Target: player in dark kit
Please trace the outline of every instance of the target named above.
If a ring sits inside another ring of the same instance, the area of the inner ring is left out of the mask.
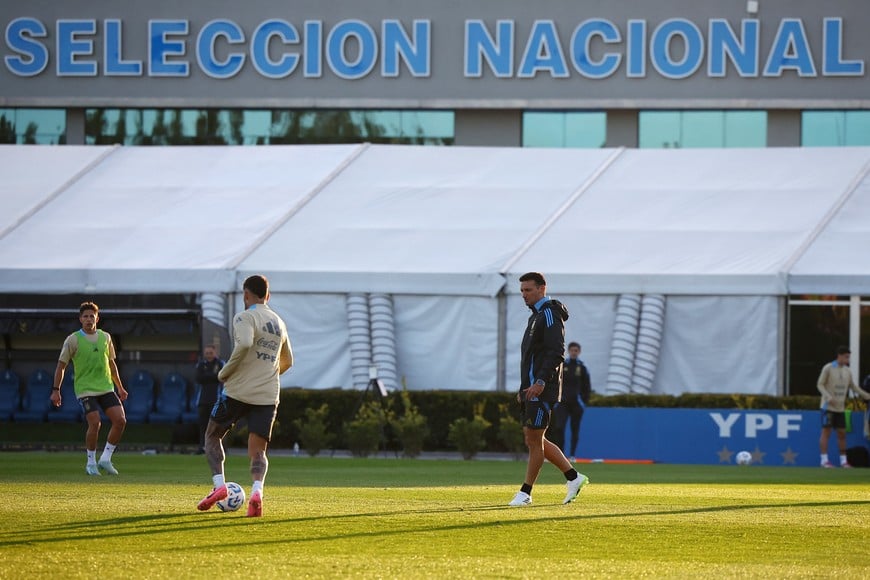
[[[558,446],[546,439],[545,434],[553,407],[561,398],[561,377],[564,352],[564,321],[568,319],[567,307],[546,295],[546,281],[541,273],[531,272],[519,277],[521,293],[525,304],[532,310],[522,342],[521,363],[521,382],[518,399],[522,406],[522,423],[525,441],[530,453],[524,482],[509,506],[526,506],[532,503],[531,492],[545,459],[562,471],[567,481],[567,491],[563,504],[572,502],[588,482],[587,476],[577,473]]]
[[[564,434],[566,426],[570,420],[571,435],[569,445],[566,450],[573,462],[576,456],[580,427],[586,406],[588,405],[591,393],[591,378],[588,369],[580,358],[581,346],[576,341],[568,344],[568,356],[563,363],[563,371],[562,398],[554,413],[555,428],[558,432],[559,442],[564,442]]]

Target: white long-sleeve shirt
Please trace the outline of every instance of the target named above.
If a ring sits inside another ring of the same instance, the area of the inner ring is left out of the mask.
[[[280,388],[279,375],[291,367],[293,363],[292,351],[285,324],[279,316],[265,304],[256,304],[235,316],[233,322],[234,347],[230,357],[218,376],[228,397],[250,404],[261,405],[278,404]]]

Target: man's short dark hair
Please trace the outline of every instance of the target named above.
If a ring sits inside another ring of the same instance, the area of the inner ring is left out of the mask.
[[[265,298],[268,293],[269,289],[268,281],[265,276],[259,275],[252,275],[246,279],[242,288],[248,290],[259,298]]]
[[[95,303],[90,301],[82,302],[79,309],[81,315],[84,311],[88,310],[92,310],[95,314],[99,314],[99,307]]]
[[[850,354],[851,354],[851,352],[847,346],[842,345],[838,347],[836,351],[837,355]]]
[[[519,277],[520,282],[530,281],[534,281],[537,286],[546,286],[546,281],[544,277],[541,273],[537,272],[528,272]]]
[[[573,341],[568,344],[568,348],[577,347],[575,348],[581,349],[581,345],[577,342],[573,342]]]

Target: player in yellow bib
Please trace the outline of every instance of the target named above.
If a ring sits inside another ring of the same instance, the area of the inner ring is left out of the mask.
[[[112,455],[122,436],[126,426],[126,416],[121,402],[127,399],[127,392],[122,384],[115,361],[115,352],[111,336],[97,327],[99,308],[94,302],[85,302],[80,305],[80,321],[83,327],[65,339],[55,372],[51,401],[57,408],[62,404],[61,387],[67,366],[72,362],[75,371],[74,382],[75,393],[84,411],[87,423],[86,444],[87,457],[86,474],[100,476],[101,469],[110,475],[119,475],[112,462]],[[101,423],[99,409],[106,414],[112,425],[108,434],[105,448],[98,463],[95,457]]]

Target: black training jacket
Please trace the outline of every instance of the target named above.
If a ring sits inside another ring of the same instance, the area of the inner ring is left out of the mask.
[[[565,332],[564,323],[569,317],[567,309],[560,301],[547,298],[538,308],[531,306],[532,313],[529,318],[526,331],[523,337],[521,351],[521,391],[527,389],[538,379],[545,380],[545,388],[538,400],[552,403],[560,401],[561,395],[562,366],[564,359],[564,338]]]

